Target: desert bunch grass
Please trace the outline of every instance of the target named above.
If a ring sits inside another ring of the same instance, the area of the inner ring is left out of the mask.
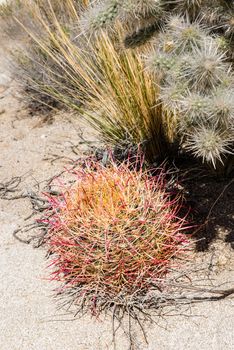
[[[58,291],[59,295],[69,295],[75,305],[86,307],[98,313],[105,303],[109,306],[118,300],[128,303],[135,294],[143,298],[151,289],[159,288],[159,282],[174,264],[173,259],[180,256],[187,250],[188,239],[183,232],[186,219],[177,217],[180,202],[178,198],[171,199],[171,194],[167,192],[165,185],[165,175],[162,169],[154,170],[156,174],[153,178],[149,172],[145,170],[141,159],[131,165],[129,160],[118,165],[112,160],[107,168],[93,160],[86,161],[75,173],[75,183],[69,188],[64,189],[64,194],[57,198],[50,198],[50,207],[48,218],[44,220],[48,225],[48,232],[45,240],[53,269],[51,278],[62,283]]]
[[[4,1],[6,2],[0,3],[0,15],[3,16],[4,16],[10,12],[10,6],[9,1]]]
[[[158,100],[158,90],[150,73],[145,70],[143,59],[139,53],[132,51],[119,50],[114,40],[104,32],[99,36],[99,40],[95,42],[94,59],[93,66],[89,67],[92,71],[91,77],[87,77],[86,71],[81,71],[81,75],[86,87],[88,84],[90,93],[83,101],[87,108],[83,110],[83,114],[98,130],[104,140],[113,145],[122,145],[124,146],[141,144],[145,149],[147,157],[152,160],[157,157],[162,155],[165,151],[167,135],[166,123],[167,119]]]
[[[121,45],[123,30],[121,25],[117,25],[111,36],[106,32],[102,31],[92,40],[84,34],[74,35],[73,31],[65,30],[63,24],[58,18],[50,1],[48,0],[50,6],[47,12],[50,17],[50,26],[47,19],[43,17],[39,7],[35,6],[33,11],[35,19],[43,29],[46,34],[42,37],[24,27],[41,53],[42,61],[38,62],[29,56],[25,59],[37,66],[43,75],[43,79],[34,79],[29,73],[28,80],[35,91],[41,91],[48,96],[52,96],[54,100],[83,116],[99,132],[101,139],[109,145],[127,148],[140,144],[145,148],[146,156],[151,160],[160,157],[166,153],[167,144],[170,133],[170,126],[158,100],[158,90],[152,75],[145,70],[144,61],[139,51],[125,50]],[[150,45],[146,49],[150,49]]]
[[[48,49],[55,53],[59,49],[55,47],[54,38],[59,35],[57,31],[59,22],[60,28],[69,38],[72,31],[76,25],[82,12],[88,6],[89,0],[66,0],[62,1],[54,0],[10,0],[0,10],[1,24],[5,32],[14,39],[18,38],[19,45],[12,52],[13,58],[16,64],[16,69],[15,73],[25,92],[24,96],[26,101],[32,112],[38,110],[44,112],[48,112],[49,110],[58,108],[62,109],[62,106],[51,91],[59,90],[61,93],[61,86],[65,80],[60,73],[60,66],[37,41],[36,38],[41,40]]]
[[[14,20],[16,18],[27,27],[43,35],[43,28],[40,26],[38,21],[35,21],[35,15],[34,17],[35,10],[40,11],[40,15],[47,21],[48,25],[53,25],[53,21],[51,15],[50,6],[52,6],[53,10],[57,17],[61,22],[64,26],[68,26],[72,23],[74,24],[77,19],[79,14],[88,6],[90,0],[65,0],[61,1],[55,0],[7,0],[2,4],[0,6],[0,15],[3,20],[3,27],[10,35],[12,30],[15,35],[15,30],[22,32],[18,22],[18,26]]]

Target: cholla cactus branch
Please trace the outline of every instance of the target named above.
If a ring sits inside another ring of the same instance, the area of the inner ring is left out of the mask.
[[[134,48],[144,44],[157,32],[162,28],[162,21],[158,20],[151,25],[141,28],[137,30],[130,34],[127,34],[124,40],[124,44],[125,48]]]
[[[185,147],[189,150],[196,156],[207,162],[212,164],[215,168],[218,161],[222,163],[223,161],[223,156],[229,154],[233,154],[232,146],[233,144],[233,139],[230,139],[226,133],[222,133],[218,130],[201,126],[202,127],[195,128],[192,133],[189,134],[186,142]]]
[[[232,89],[223,88],[225,89],[219,89],[215,91],[210,100],[209,111],[210,114],[212,119],[212,124],[216,124],[218,126],[222,128],[223,123],[226,128],[229,128],[234,125],[234,85]]]
[[[201,48],[207,36],[207,30],[203,27],[201,23],[197,21],[198,22],[191,23],[188,19],[184,19],[181,17],[172,17],[168,24],[169,31],[167,32],[171,35],[171,40],[173,41],[176,52],[180,53],[184,53],[188,52],[192,50],[196,47]]]
[[[203,41],[203,46],[200,48],[194,48],[192,55],[189,57],[187,66],[184,67],[183,72],[185,79],[188,79],[192,87],[198,90],[203,91],[209,90],[214,88],[220,84],[230,72],[230,66],[225,63],[226,58],[224,52],[220,51],[218,46],[213,39],[207,39]]]
[[[195,92],[191,92],[189,91],[188,90],[187,95],[181,97],[181,98],[178,103],[180,107],[181,116],[180,121],[180,125],[181,127],[186,130],[188,126],[189,127],[195,124],[197,124],[203,120],[207,119],[209,115],[209,99],[205,96]]]
[[[184,15],[189,15],[190,19],[196,19],[199,13],[199,11],[202,5],[203,2],[204,4],[204,0],[172,0],[170,1],[174,4],[176,12],[177,12]]]
[[[169,20],[165,31],[158,36],[155,41],[156,50],[146,60],[146,65],[155,73],[157,81],[160,87],[160,99],[165,109],[176,115],[177,125],[177,130],[183,149],[190,151],[196,156],[214,165],[222,160],[224,155],[230,151],[234,143],[233,122],[234,109],[233,111],[234,98],[233,94],[234,80],[231,71],[231,67],[227,60],[226,54],[216,38],[211,37],[200,21],[190,23],[189,19],[178,16],[172,16]]]
[[[165,13],[164,11],[163,0],[106,0],[104,1],[98,2],[93,5],[91,4],[87,12],[83,15],[82,26],[84,30],[90,32],[97,31],[105,27],[117,19],[123,22],[135,22],[139,31],[139,23],[144,23],[144,21],[151,21],[151,26],[156,20],[161,21]]]
[[[132,16],[136,18],[146,18],[153,17],[158,18],[163,15],[164,9],[162,0],[124,0],[122,4],[122,6],[121,10],[123,15],[128,15]]]
[[[117,17],[119,9],[121,5],[122,1],[120,0],[112,0],[108,1],[108,0],[102,3],[98,2],[96,6],[90,6],[88,11],[86,11],[85,15],[82,16],[80,23],[80,25],[83,31],[86,32],[90,31],[91,33],[95,31],[99,30],[105,27],[109,24],[113,22],[113,20]]]

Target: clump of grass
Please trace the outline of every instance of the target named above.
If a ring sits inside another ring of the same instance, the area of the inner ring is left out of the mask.
[[[145,150],[147,158],[151,161],[160,156],[168,152],[166,151],[170,126],[167,122],[167,117],[164,113],[158,100],[158,90],[150,73],[145,70],[144,61],[138,52],[121,50],[116,43],[116,36],[113,40],[107,33],[101,32],[92,47],[94,61],[90,61],[89,57],[83,57],[83,63],[85,63],[85,69],[80,68],[81,81],[85,81],[84,88],[80,88],[84,98],[80,97],[86,108],[82,110],[83,115],[87,118],[100,133],[103,139],[111,145],[121,145],[126,148],[132,145],[136,145],[141,144]],[[121,29],[118,34],[117,42],[121,42]],[[88,69],[91,74],[87,73]]]
[[[0,16],[5,16],[11,13],[11,5],[9,1],[3,1],[3,3],[0,3]]]
[[[158,100],[158,89],[151,74],[145,70],[144,61],[140,52],[129,50],[124,50],[121,45],[123,30],[119,24],[111,36],[107,32],[101,31],[98,36],[90,40],[85,34],[74,36],[65,29],[51,6],[49,12],[54,26],[48,24],[37,7],[33,10],[35,18],[40,24],[46,33],[44,37],[26,29],[41,53],[43,61],[39,64],[29,57],[27,58],[32,64],[37,66],[43,75],[43,80],[34,78],[29,74],[28,78],[35,91],[43,91],[44,95],[52,96],[55,101],[83,115],[99,133],[101,137],[108,145],[126,148],[140,144],[145,148],[147,159],[153,160],[167,153],[168,141],[171,128]]]
[[[177,216],[180,205],[179,197],[172,199],[166,188],[165,175],[162,169],[154,169],[155,176],[145,170],[141,159],[131,165],[130,160],[117,165],[113,159],[107,168],[92,159],[88,161],[75,171],[75,183],[70,187],[64,189],[64,193],[59,197],[50,199],[50,207],[48,218],[44,220],[48,225],[48,232],[45,240],[53,269],[51,278],[62,283],[57,294],[67,296],[76,306],[85,309],[91,309],[95,314],[116,304],[131,308],[132,298],[138,296],[141,301],[151,289],[159,288],[160,282],[174,264],[174,258],[181,256],[188,248],[188,239],[183,232],[185,220]]]
[[[38,111],[45,113],[58,108],[62,110],[63,106],[51,92],[57,90],[62,91],[61,87],[64,83],[64,79],[60,73],[60,67],[57,61],[52,59],[50,55],[38,43],[34,38],[40,38],[44,43],[48,49],[55,53],[58,49],[54,43],[54,38],[58,33],[58,23],[62,31],[70,38],[72,31],[77,24],[80,15],[88,5],[89,0],[66,0],[62,1],[54,0],[9,0],[0,10],[1,22],[3,29],[13,39],[21,37],[16,42],[16,47],[12,52],[13,58],[16,64],[15,74],[24,89],[25,95],[25,100],[33,114]]]

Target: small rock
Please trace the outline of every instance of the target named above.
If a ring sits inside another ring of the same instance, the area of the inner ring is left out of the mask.
[[[6,87],[10,84],[12,79],[11,78],[10,76],[5,74],[6,73],[0,73],[0,87],[2,86]]]

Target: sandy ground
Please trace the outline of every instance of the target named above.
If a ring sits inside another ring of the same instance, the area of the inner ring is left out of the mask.
[[[1,278],[0,287],[0,350],[99,350],[113,349],[110,319],[102,320],[96,320],[85,317],[74,321],[66,315],[62,315],[63,311],[57,312],[52,290],[54,286],[46,280],[47,276],[45,254],[43,248],[35,249],[30,245],[23,244],[13,238],[12,234],[14,230],[24,223],[24,218],[32,212],[28,200],[21,199],[12,201],[0,200],[0,274]],[[19,187],[24,191],[29,191],[36,183],[46,179],[63,169],[65,159],[60,159],[51,164],[50,160],[60,156],[76,159],[71,149],[71,144],[77,144],[79,140],[80,121],[65,115],[56,116],[52,124],[41,123],[41,117],[32,117],[24,110],[17,97],[17,86],[11,75],[5,45],[7,41],[0,32],[0,101],[0,182],[4,182],[15,176],[23,176],[23,180]],[[149,345],[145,345],[139,333],[139,350],[234,350],[234,300],[230,298],[219,302],[199,304],[184,316],[172,316],[160,321],[160,324],[148,327]],[[228,245],[223,242],[223,250],[228,253],[229,259],[221,257],[220,263],[223,268],[214,274],[220,282],[234,282],[233,264],[229,264],[233,253]],[[128,350],[128,343],[120,331],[117,349]],[[91,139],[92,134],[88,133]]]

